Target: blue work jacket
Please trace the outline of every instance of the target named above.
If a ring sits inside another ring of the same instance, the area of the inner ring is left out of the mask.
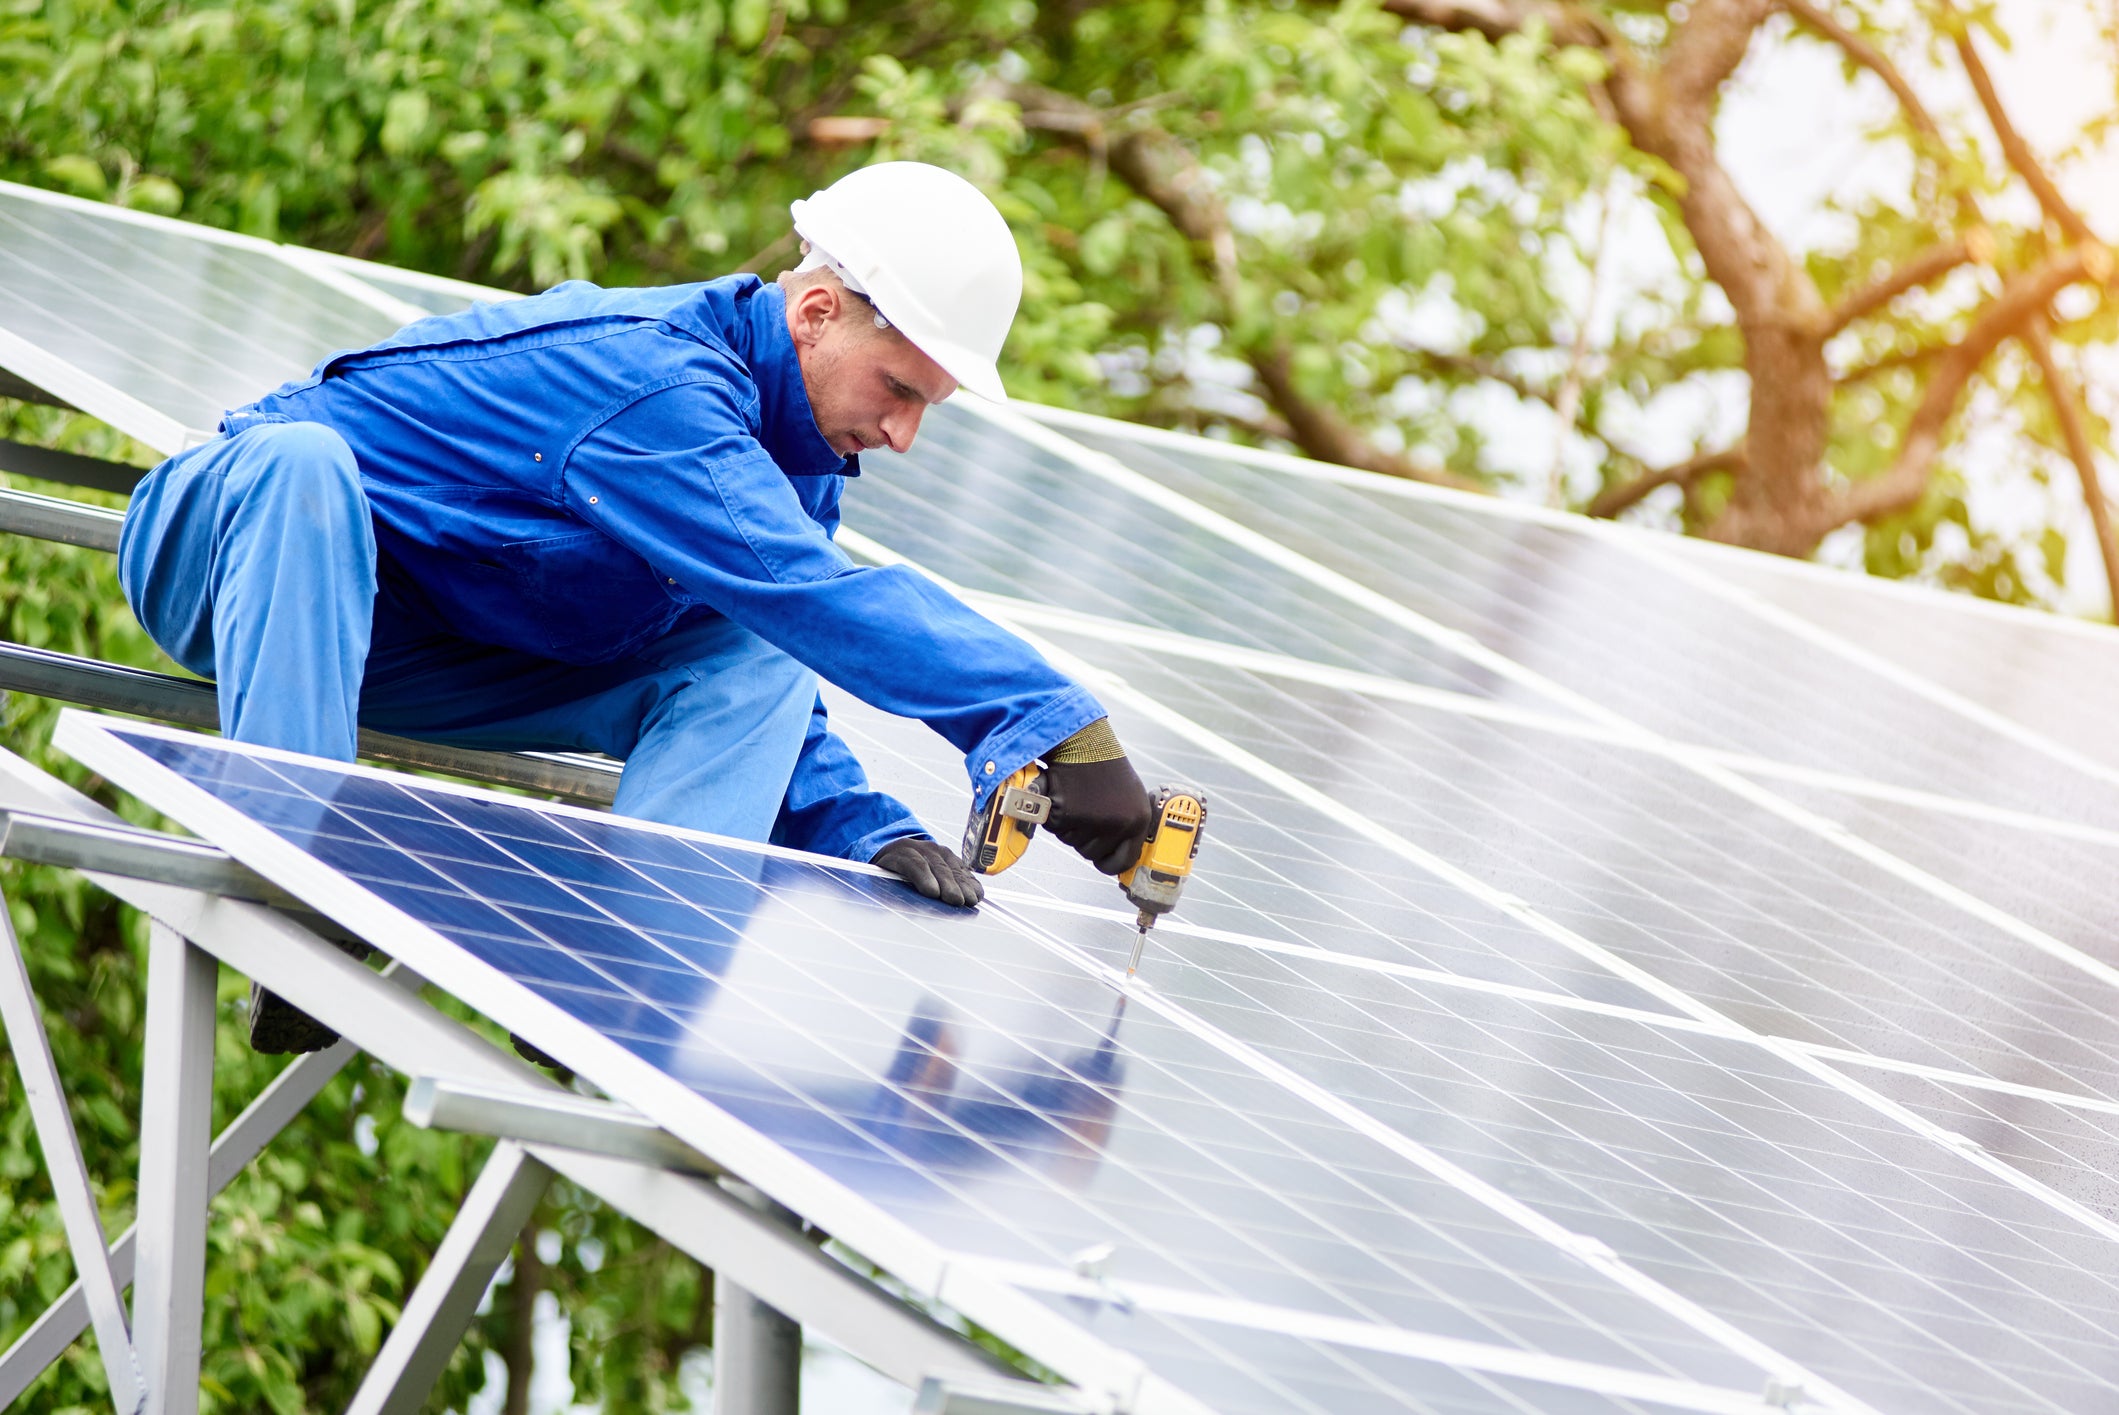
[[[374,348],[341,353],[223,421],[231,434],[258,420],[310,420],[332,427],[352,446],[372,512],[387,597],[466,639],[583,665],[610,661],[651,643],[688,615],[723,614],[876,708],[924,721],[963,753],[976,805],[1018,768],[1105,713],[1092,696],[1024,643],[909,567],[856,567],[833,542],[843,483],[860,465],[835,453],[815,426],[779,287],[739,275],[703,284],[612,291],[573,281],[538,296],[416,322]],[[773,835],[775,843],[863,860],[896,837],[924,832],[900,803],[871,790],[853,753],[829,729],[820,699]]]

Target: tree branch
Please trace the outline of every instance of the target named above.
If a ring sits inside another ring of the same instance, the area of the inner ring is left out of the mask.
[[[1523,399],[1553,405],[1555,395],[1504,369],[1493,361],[1476,355],[1446,353],[1415,345],[1399,344],[1399,348],[1415,364],[1432,374],[1456,376],[1499,383]]]
[[[1743,443],[1728,448],[1700,454],[1668,467],[1648,471],[1635,479],[1603,490],[1584,508],[1587,515],[1598,518],[1614,518],[1638,503],[1663,486],[1675,484],[1688,486],[1698,479],[1716,471],[1742,469],[1747,462]]]
[[[2100,478],[2077,391],[2069,382],[2055,360],[2045,318],[2041,312],[2029,321],[2023,338],[2038,367],[2047,397],[2058,420],[2070,458],[2075,466],[2097,539],[2115,617],[2119,617],[2119,539],[2115,539],[2110,506],[2101,488]]]
[[[1321,460],[1401,478],[1470,491],[1484,491],[1478,484],[1441,466],[1417,462],[1385,451],[1329,405],[1309,399],[1296,385],[1291,351],[1283,344],[1247,355],[1270,404],[1286,419],[1296,444],[1307,454]]]
[[[1065,136],[1103,154],[1109,170],[1162,213],[1180,233],[1207,251],[1232,322],[1240,294],[1235,242],[1224,204],[1200,162],[1182,142],[1159,127],[1136,121],[1110,132],[1106,113],[1078,98],[1030,84],[1008,84],[998,91],[1017,105],[1026,127]],[[1277,340],[1267,346],[1243,351],[1270,405],[1286,423],[1297,446],[1311,457],[1403,478],[1472,490],[1484,489],[1453,472],[1389,453],[1335,409],[1310,398],[1298,387],[1288,344]]]
[[[1850,60],[1882,81],[1896,99],[1909,124],[1920,138],[1929,143],[1938,158],[1944,153],[1944,141],[1940,126],[1893,62],[1866,39],[1841,24],[1830,12],[1808,0],[1780,0],[1783,9],[1797,22],[1841,49]],[[1984,227],[1984,218],[1974,194],[1959,189],[1955,197],[1961,216],[1973,228]]]
[[[2096,234],[2066,200],[2012,122],[1973,43],[1969,31],[1959,21],[1952,39],[1983,109],[2002,146],[2006,160],[2032,190],[2042,210],[2076,242],[2101,246]]]
[[[1849,521],[1875,521],[1909,508],[1923,495],[1944,430],[1966,385],[2003,339],[2021,332],[2027,321],[2040,314],[2057,292],[2085,275],[2085,258],[2081,249],[2070,249],[2009,283],[1943,357],[1922,394],[1893,465],[1880,476],[1850,487],[1828,505],[1826,531]]]
[[[1827,313],[1820,334],[1827,339],[1910,290],[1924,286],[1976,257],[1966,240],[1953,240],[1931,248],[1877,280],[1848,294]]]

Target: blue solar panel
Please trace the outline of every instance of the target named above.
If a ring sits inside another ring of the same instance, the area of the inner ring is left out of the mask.
[[[1497,651],[1564,688],[1677,740],[2119,828],[2119,791],[1791,633],[1603,536],[1400,489],[1276,470],[1200,441],[1186,448],[1140,438],[1114,423],[1069,434],[1173,490]]]
[[[886,878],[584,813],[274,757],[200,738],[115,726],[110,735],[142,755],[103,769],[426,973],[450,944],[484,967],[471,1002],[614,1088],[634,1073],[613,1060],[622,1050],[859,1196],[956,1263],[1065,1271],[1083,1250],[1112,1243],[1108,1280],[1158,1287],[1741,1389],[1757,1386],[1760,1366],[1481,1200],[1231,1056],[1170,1008],[1126,1004],[1105,979],[1006,919],[931,906]],[[1390,1409],[1457,1408],[1409,1388]],[[1436,1392],[1458,1388],[1462,1377],[1438,1372]],[[656,1115],[682,1135],[688,1113]],[[1255,1371],[1262,1388],[1290,1374]],[[407,917],[440,936],[424,944]]]
[[[1534,697],[1451,651],[1404,633],[1288,572],[1200,533],[1171,513],[1114,492],[1053,453],[997,427],[989,420],[945,405],[929,414],[917,447],[903,458],[868,459],[864,476],[847,485],[846,524],[966,588],[994,593],[1482,696]]]
[[[2026,1084],[2119,1098],[2119,1018],[2102,983],[1995,926],[1652,753],[1217,666],[1168,664],[1136,650],[1058,634],[1056,640],[1155,698],[1474,876],[1523,899],[1565,928],[1758,1031]]]

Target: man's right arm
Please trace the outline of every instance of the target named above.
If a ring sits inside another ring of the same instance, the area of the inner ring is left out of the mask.
[[[1052,667],[1032,647],[908,567],[857,568],[804,511],[785,474],[732,414],[724,387],[701,382],[662,390],[626,408],[581,442],[570,457],[561,483],[570,512],[633,550],[674,586],[771,642],[825,678],[884,711],[924,721],[962,752],[977,806],[1015,771],[1107,716],[1092,694]],[[1097,822],[1084,840],[1093,843],[1108,834],[1109,792],[1086,792],[1069,816]]]

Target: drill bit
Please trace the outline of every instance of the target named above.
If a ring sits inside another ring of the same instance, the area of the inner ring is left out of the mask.
[[[1137,971],[1147,939],[1152,917],[1148,911],[1142,910],[1138,916],[1138,935],[1129,962],[1127,977],[1132,977]]]

